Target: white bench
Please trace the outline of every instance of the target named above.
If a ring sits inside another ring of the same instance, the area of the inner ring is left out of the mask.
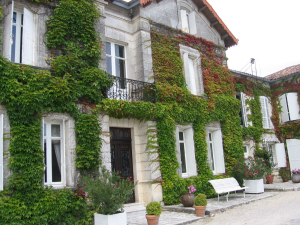
[[[219,194],[227,193],[227,201],[228,203],[228,199],[229,193],[235,191],[236,194],[236,191],[243,190],[244,196],[245,199],[245,189],[249,188],[247,187],[240,187],[240,186],[235,178],[225,178],[223,179],[209,180],[209,181],[218,195],[218,202],[219,200]]]

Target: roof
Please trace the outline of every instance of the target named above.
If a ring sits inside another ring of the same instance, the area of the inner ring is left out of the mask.
[[[274,80],[281,78],[286,77],[290,75],[293,75],[297,73],[300,73],[300,64],[292,66],[291,66],[272,74],[265,77],[264,77],[265,79]]]
[[[193,0],[193,1],[198,8],[198,11],[202,13],[209,21],[213,27],[217,30],[221,37],[224,41],[226,47],[230,47],[236,45],[237,45],[239,40],[235,37],[227,27],[225,24],[207,1],[208,0]],[[145,7],[146,6],[154,0],[140,0],[140,4]],[[160,0],[155,1],[160,2]]]

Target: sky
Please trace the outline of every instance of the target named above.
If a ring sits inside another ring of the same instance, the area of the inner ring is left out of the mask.
[[[252,74],[250,61],[251,57],[255,59],[257,75],[255,72],[255,65],[252,66],[254,75],[263,77],[271,74],[288,67],[300,64],[300,0],[221,0],[207,0],[235,37],[239,40],[238,45],[231,47],[227,50],[228,64],[228,68]]]

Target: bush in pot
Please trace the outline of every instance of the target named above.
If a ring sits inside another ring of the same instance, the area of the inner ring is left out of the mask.
[[[283,182],[287,182],[290,178],[290,176],[289,169],[287,168],[280,168],[279,170],[279,174],[281,177],[283,181]]]
[[[292,170],[292,179],[293,183],[300,183],[300,169],[296,169]]]
[[[153,202],[148,203],[146,207],[146,211],[147,213],[146,217],[147,219],[148,225],[154,225],[158,224],[159,217],[162,211],[161,205],[160,203],[156,201],[151,201]]]
[[[133,192],[135,185],[130,179],[122,179],[118,173],[112,173],[103,166],[98,174],[88,175],[82,176],[82,189],[87,192],[92,202],[92,208],[98,212],[97,216],[95,213],[95,222],[96,220],[96,216],[99,217],[98,215],[108,215],[119,214],[123,213],[126,217],[122,207],[125,202],[129,200]],[[103,218],[98,220],[104,220]]]
[[[207,202],[207,198],[205,194],[200,194],[202,193],[198,194],[195,198],[194,206],[196,213],[196,214],[198,217],[202,217],[206,214],[205,213]]]
[[[266,164],[264,160],[264,159],[257,157],[251,157],[251,156],[247,158],[248,159],[242,158],[238,159],[235,164],[233,168],[232,174],[237,181],[239,182],[240,186],[243,186],[250,187],[244,192],[249,193],[260,193],[264,192],[264,187],[263,178],[265,174],[266,170]]]

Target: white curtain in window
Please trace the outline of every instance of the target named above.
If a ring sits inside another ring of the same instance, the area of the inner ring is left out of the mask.
[[[58,142],[53,143],[53,147],[55,152],[56,157],[60,172],[61,172],[61,154],[60,145],[60,141]]]

